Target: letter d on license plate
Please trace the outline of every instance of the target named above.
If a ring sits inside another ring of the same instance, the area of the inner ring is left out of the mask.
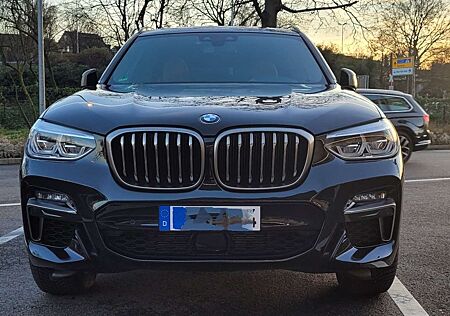
[[[159,206],[159,231],[218,231],[222,230],[233,231],[260,231],[260,206]]]

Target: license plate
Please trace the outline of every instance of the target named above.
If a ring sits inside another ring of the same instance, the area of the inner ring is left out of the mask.
[[[159,206],[159,231],[224,231],[260,231],[260,206]]]

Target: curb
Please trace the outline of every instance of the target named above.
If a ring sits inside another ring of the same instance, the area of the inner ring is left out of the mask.
[[[450,145],[429,145],[427,148],[427,150],[450,150]]]
[[[22,158],[1,158],[0,161],[0,165],[9,165],[20,164]]]

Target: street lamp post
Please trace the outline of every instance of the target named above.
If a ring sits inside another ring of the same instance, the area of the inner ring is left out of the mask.
[[[79,1],[77,0],[76,3],[76,9],[75,7],[76,12],[77,12],[75,16],[76,20],[76,53],[78,54],[80,53],[79,40],[79,21],[80,17],[79,12]]]
[[[339,23],[339,24],[341,27],[341,54],[344,54],[344,26],[348,24],[346,23]]]
[[[39,90],[39,112],[40,114],[44,112],[46,107],[45,92],[45,79],[44,56],[44,48],[43,25],[43,0],[37,0],[37,8],[38,16],[37,14],[38,22],[38,68]]]

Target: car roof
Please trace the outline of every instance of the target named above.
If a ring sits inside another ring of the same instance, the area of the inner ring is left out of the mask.
[[[378,89],[357,89],[357,92],[361,94],[377,94],[390,95],[406,97],[411,96],[410,94],[405,93],[401,91],[394,90]]]
[[[252,33],[278,34],[293,35],[299,36],[303,35],[298,29],[268,28],[257,27],[253,27],[225,26],[201,26],[199,27],[192,27],[170,28],[165,28],[153,30],[143,31],[140,32],[139,36],[143,36],[165,34],[195,33],[221,32]]]

